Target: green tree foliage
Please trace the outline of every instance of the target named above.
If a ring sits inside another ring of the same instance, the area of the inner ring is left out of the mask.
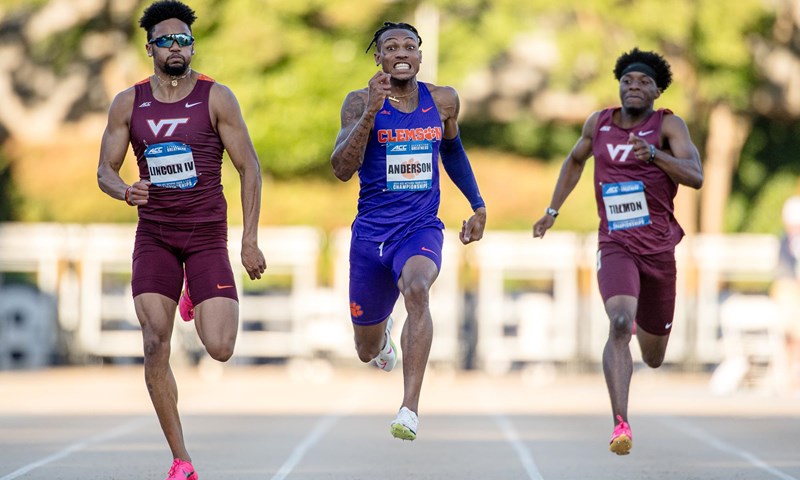
[[[191,3],[200,15],[194,31],[198,39],[195,67],[232,88],[238,97],[249,126],[251,135],[265,170],[278,178],[313,173],[329,173],[328,161],[338,129],[339,108],[348,91],[365,87],[375,68],[371,57],[363,53],[381,19],[394,11],[384,2],[297,0],[289,2],[281,0],[199,0]]]

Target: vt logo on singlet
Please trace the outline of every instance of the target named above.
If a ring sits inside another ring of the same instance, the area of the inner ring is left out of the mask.
[[[189,122],[189,118],[179,118],[177,119],[161,119],[156,123],[153,119],[148,119],[147,123],[151,130],[154,136],[158,137],[161,130],[166,126],[167,128],[163,136],[172,136],[174,133],[178,125],[185,124]]]
[[[627,144],[621,144],[617,145],[607,144],[607,148],[612,161],[621,162],[625,162],[633,149],[633,145]]]

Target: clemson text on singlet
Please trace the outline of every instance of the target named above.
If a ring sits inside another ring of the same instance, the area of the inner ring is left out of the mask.
[[[426,85],[419,81],[419,104],[413,112],[405,113],[397,110],[387,98],[376,118],[365,153],[364,161],[359,170],[360,189],[357,215],[352,227],[353,236],[360,239],[381,242],[401,238],[420,229],[428,227],[445,228],[438,216],[440,198],[439,181],[439,149],[443,132],[442,122],[432,97]]]

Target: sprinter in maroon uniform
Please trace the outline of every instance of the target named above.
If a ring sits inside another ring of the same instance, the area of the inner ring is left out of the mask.
[[[636,332],[644,362],[652,368],[659,367],[663,361],[673,321],[676,291],[676,268],[674,250],[684,233],[674,216],[673,200],[680,184],[699,189],[704,181],[699,154],[682,119],[666,109],[654,110],[654,102],[671,83],[672,77],[670,66],[660,54],[635,49],[617,58],[614,74],[618,81],[622,106],[593,113],[585,122],[581,136],[564,162],[549,207],[533,227],[533,237],[542,237],[554,223],[560,208],[577,183],[590,156],[595,158],[595,191],[600,222],[597,267],[599,287],[610,322],[609,337],[603,353],[603,367],[610,397],[615,426],[609,450],[619,455],[627,455],[632,447],[632,435],[627,419],[628,394],[632,371],[632,361],[629,346],[636,321]]]
[[[108,124],[103,136],[98,169],[98,181],[101,189],[112,197],[138,207],[139,219],[133,255],[132,287],[135,307],[143,332],[145,381],[152,401],[172,454],[173,462],[168,479],[194,480],[198,478],[185,445],[177,404],[177,386],[169,364],[170,344],[176,308],[180,299],[184,320],[194,319],[197,332],[210,357],[225,362],[233,353],[238,327],[238,297],[227,249],[227,207],[221,183],[222,154],[225,149],[241,178],[244,234],[242,240],[242,262],[251,279],[260,278],[266,267],[264,257],[257,244],[261,183],[259,162],[235,96],[230,89],[189,68],[195,47],[191,26],[196,17],[194,11],[179,1],[163,0],[153,3],[144,12],[139,24],[147,33],[146,53],[153,58],[154,75],[117,94],[110,108]],[[130,142],[139,166],[139,180],[127,186],[119,174]]]

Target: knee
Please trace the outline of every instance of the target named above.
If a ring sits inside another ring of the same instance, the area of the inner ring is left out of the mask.
[[[368,363],[378,355],[382,346],[373,341],[355,336],[355,346],[359,359],[364,363]]]
[[[429,291],[431,286],[432,285],[423,278],[415,278],[405,284],[402,292],[405,299],[420,305],[427,305],[429,297]]]
[[[664,353],[654,352],[646,352],[642,351],[642,359],[645,364],[652,368],[656,368],[660,367],[663,363],[664,357]]]
[[[231,358],[234,352],[234,347],[233,343],[227,343],[211,346],[206,346],[206,350],[213,359],[221,362],[225,362]]]
[[[630,337],[632,333],[633,319],[630,315],[622,313],[620,314],[614,314],[609,316],[610,322],[610,335],[613,337]]]
[[[143,332],[143,351],[145,360],[152,359],[156,359],[162,357],[169,357],[170,353],[170,335],[163,335],[152,332]]]
[[[368,345],[364,343],[360,343],[356,342],[356,348],[357,354],[360,360],[364,363],[368,363],[378,355],[379,349],[372,345]]]

